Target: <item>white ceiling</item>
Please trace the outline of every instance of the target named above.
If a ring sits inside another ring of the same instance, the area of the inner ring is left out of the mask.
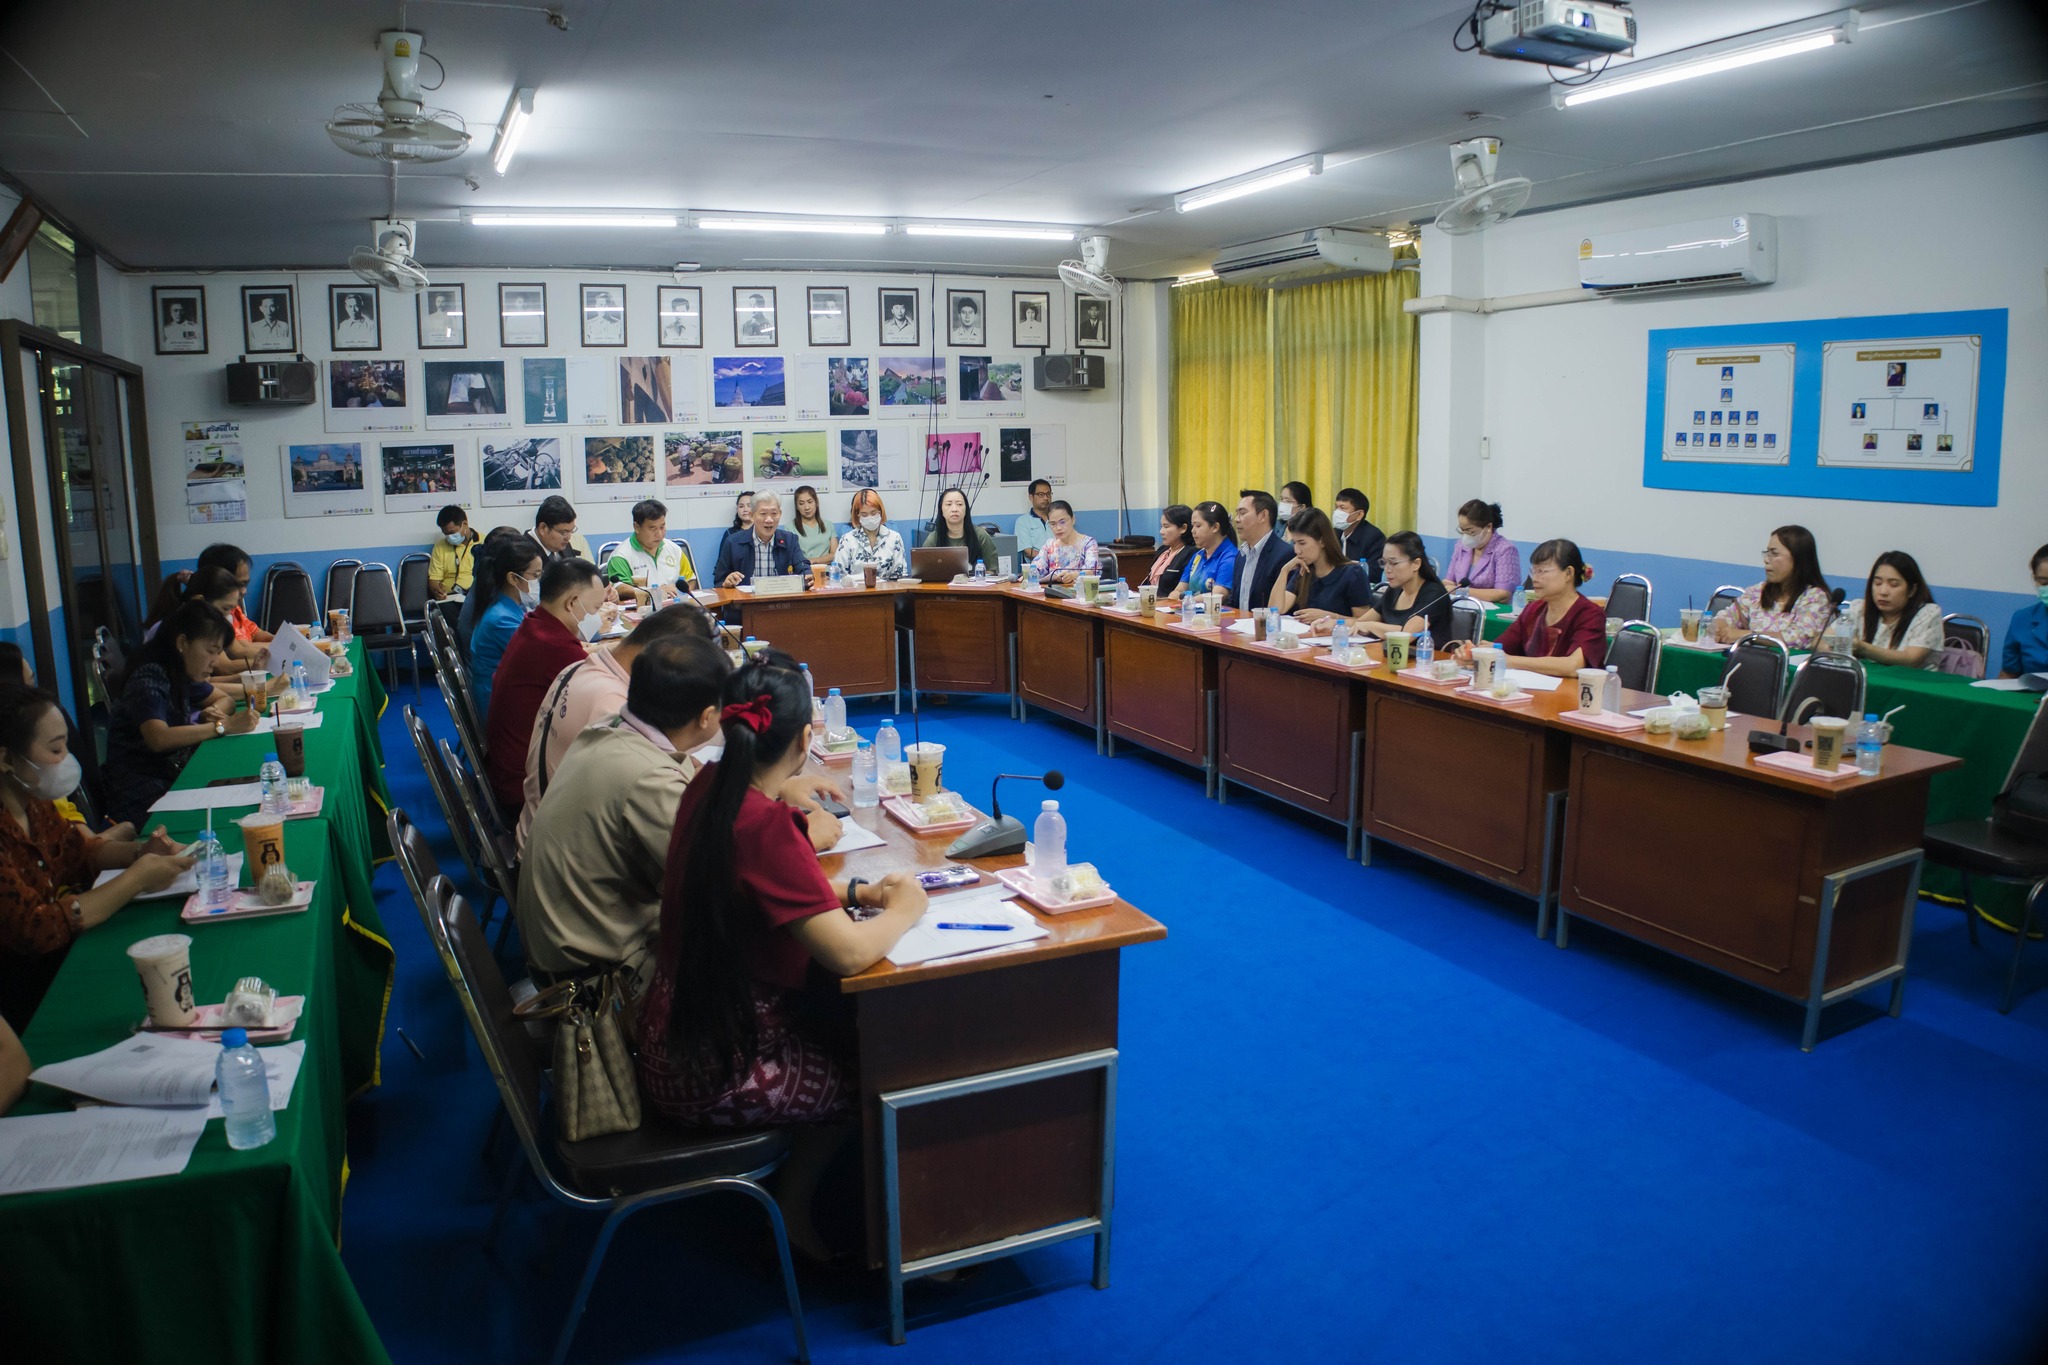
[[[1107,231],[1117,274],[1152,279],[1203,267],[1220,245],[1315,225],[1384,226],[1426,221],[1449,195],[1448,142],[1483,131],[1504,139],[1501,171],[1534,179],[1533,209],[2048,127],[2048,63],[2034,6],[2015,0],[1928,0],[1867,6],[1854,44],[1570,111],[1553,110],[1545,68],[1452,51],[1465,0],[1043,0],[1021,5],[800,0],[562,0],[572,30],[558,33],[537,11],[416,0],[403,14],[448,75],[430,99],[466,117],[477,142],[462,159],[400,176],[399,212],[423,219],[419,256],[425,265],[805,268],[1045,271],[1072,247],[891,237],[742,236],[691,231],[484,229],[445,220],[464,207],[648,207],[1055,222]],[[117,262],[133,268],[338,267],[386,206],[382,168],[334,148],[322,126],[337,104],[374,98],[380,79],[374,35],[402,17],[395,0],[46,0],[14,6],[1,28],[0,167]],[[1643,57],[1825,12],[1811,0],[1637,0]],[[1319,178],[1185,216],[1172,211],[1173,193],[1318,150],[1329,166]],[[487,161],[492,128],[515,85],[537,87],[535,124],[509,176],[494,176]]]

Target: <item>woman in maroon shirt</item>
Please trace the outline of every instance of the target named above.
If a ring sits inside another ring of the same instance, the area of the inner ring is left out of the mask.
[[[1591,573],[1574,541],[1554,538],[1540,544],[1530,556],[1531,601],[1495,644],[1504,651],[1508,667],[1559,677],[1571,677],[1581,668],[1603,667],[1606,647],[1605,614],[1600,606],[1577,591]],[[1469,663],[1472,645],[1461,642],[1458,655]]]
[[[845,1120],[855,1113],[858,1090],[851,1037],[807,991],[814,965],[831,977],[855,975],[879,961],[924,912],[926,893],[910,873],[892,873],[875,883],[827,881],[808,835],[805,813],[777,799],[783,785],[804,765],[810,746],[812,698],[802,675],[785,663],[762,661],[740,667],[726,684],[721,720],[724,754],[690,782],[678,811],[664,886],[657,969],[642,1006],[639,1073],[645,1098],[663,1115],[685,1126],[752,1127]],[[822,1249],[807,1212],[817,1178],[852,1125],[838,1121],[801,1139],[777,1186],[792,1243],[814,1253]]]

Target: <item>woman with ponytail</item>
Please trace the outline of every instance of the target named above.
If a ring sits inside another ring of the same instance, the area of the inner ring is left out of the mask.
[[[216,610],[232,623],[244,604],[245,588],[231,571],[219,565],[208,565],[187,574],[172,574],[163,581],[143,633],[145,641],[152,639],[161,624],[189,602],[202,602]],[[232,678],[248,668],[263,668],[267,652],[263,646],[233,634],[215,662],[214,677]],[[224,688],[239,697],[239,685]]]
[[[831,977],[855,975],[878,962],[923,913],[927,896],[913,876],[898,871],[877,881],[827,881],[809,837],[805,813],[777,798],[809,754],[812,698],[800,672],[775,663],[750,661],[728,679],[721,711],[722,757],[699,773],[685,791],[667,856],[656,972],[642,1006],[639,1076],[651,1106],[682,1126],[741,1128],[838,1120],[853,1113],[857,1091],[851,1040],[804,996],[813,963]],[[810,1189],[842,1132],[834,1131],[817,1161],[792,1161],[778,1194],[795,1243],[817,1247],[808,1216]]]

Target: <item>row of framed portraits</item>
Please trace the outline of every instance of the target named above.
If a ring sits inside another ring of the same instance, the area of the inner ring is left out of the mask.
[[[243,354],[292,354],[301,350],[296,290],[290,283],[240,287]],[[151,290],[156,355],[206,354],[210,346],[203,286],[158,286]],[[328,284],[329,345],[334,352],[376,352],[385,349],[380,289],[367,283]],[[420,350],[460,350],[471,346],[465,284],[431,285],[415,297],[416,342]],[[497,284],[498,347],[543,349],[549,345],[546,283]],[[628,292],[623,283],[579,284],[580,342],[585,348],[626,347]],[[774,348],[783,343],[776,286],[732,286],[733,344],[740,348]],[[665,348],[703,348],[704,289],[700,286],[657,286],[658,346]],[[806,337],[812,347],[852,345],[851,289],[847,286],[812,286],[805,289]],[[915,349],[926,344],[918,289],[883,286],[877,290],[878,346]],[[949,347],[989,346],[987,290],[948,288],[942,327]],[[1051,292],[1014,290],[1010,294],[1012,345],[1021,350],[1050,348]],[[1079,349],[1108,349],[1111,345],[1111,310],[1108,301],[1077,294],[1072,336]]]

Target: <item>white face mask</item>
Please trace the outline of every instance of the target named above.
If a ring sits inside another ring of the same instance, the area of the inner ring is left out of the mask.
[[[521,604],[528,611],[537,610],[540,604],[540,590],[537,582],[525,580],[520,591]]]
[[[1470,533],[1461,534],[1459,538],[1461,544],[1470,549],[1476,549],[1480,547],[1485,531],[1475,531]]]
[[[1284,524],[1291,521],[1297,510],[1296,505],[1290,501],[1281,501],[1278,505],[1277,513],[1279,521]]]
[[[593,611],[581,617],[578,623],[578,631],[581,638],[586,641],[595,640],[601,630],[602,625],[600,613]]]
[[[58,763],[46,766],[29,761],[29,766],[36,776],[33,782],[24,781],[17,769],[15,780],[37,797],[52,801],[66,797],[78,789],[82,781],[82,768],[76,755],[67,753]]]
[[[1351,514],[1347,509],[1337,508],[1332,511],[1331,520],[1333,528],[1340,530],[1347,528],[1350,522]]]
[[[454,532],[445,533],[445,539],[450,546],[459,547],[465,543],[465,538],[462,534]]]
[[[877,531],[883,522],[879,514],[870,514],[862,515],[861,522],[863,529],[871,533]]]

